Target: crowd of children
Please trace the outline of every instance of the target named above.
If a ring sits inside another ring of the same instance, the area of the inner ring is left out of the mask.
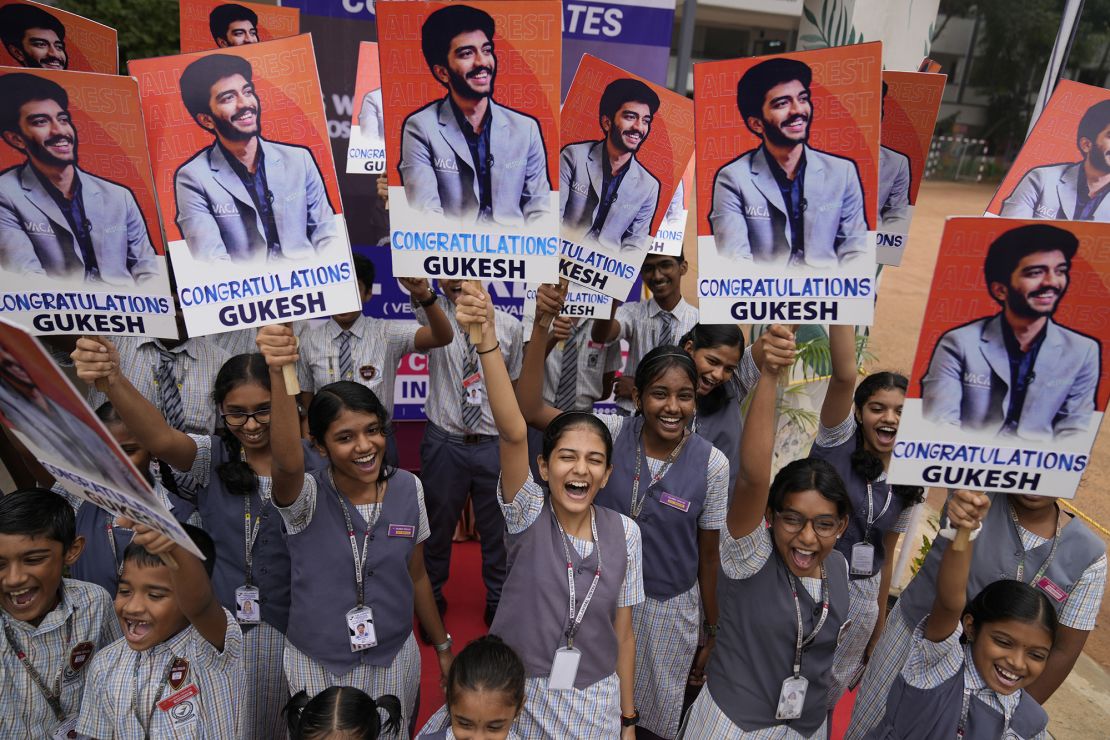
[[[888,371],[860,378],[852,327],[829,327],[830,377],[812,450],[772,475],[780,380],[797,358],[795,334],[775,325],[746,342],[738,327],[703,325],[680,294],[683,258],[651,254],[642,270],[653,297],[621,306],[610,320],[557,320],[563,297],[554,285],[538,290],[536,323],[527,331],[475,282],[404,280],[417,321],[407,323],[346,314],[307,327],[266,326],[249,337],[193,338],[178,343],[80,338],[71,357],[99,416],[205,556],[203,562],[159,533],[47,488],[17,490],[0,498],[0,706],[0,737],[349,738],[826,738],[837,701],[859,684],[848,738],[1044,737],[1048,719],[1041,705],[1067,676],[1092,629],[1104,589],[1106,562],[1102,540],[1048,498],[954,491],[946,504],[942,529],[919,572],[887,615],[894,551],[924,491],[886,482],[908,380]],[[481,538],[488,634],[455,652],[444,594],[455,524],[469,499]],[[398,359],[412,350],[428,353],[430,376],[419,477],[400,467],[391,431],[392,389]],[[423,639],[436,650],[447,703],[417,729],[421,665],[413,616]],[[355,270],[365,299],[374,285],[372,264],[356,257]],[[282,372],[296,366],[303,394],[289,395]],[[617,413],[592,412],[615,385]],[[632,350],[622,375],[614,380],[622,338]],[[960,529],[975,531],[967,548],[949,544]]]

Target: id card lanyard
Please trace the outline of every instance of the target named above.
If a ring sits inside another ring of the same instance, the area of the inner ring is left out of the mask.
[[[354,561],[354,567],[357,595],[356,610],[364,607],[364,579],[363,574],[365,561],[367,556],[371,532],[381,514],[380,507],[375,515],[368,521],[362,544],[361,553],[358,547],[353,522],[345,500],[340,492],[336,491],[337,496],[342,510]]]
[[[117,579],[121,577],[123,564],[119,559],[116,547],[116,541],[114,533],[114,525],[110,514],[105,526],[106,534],[113,559]]]
[[[684,436],[663,462],[657,475],[652,476],[649,484],[642,497],[639,494],[642,464],[646,454],[641,434],[638,442],[636,463],[634,471],[630,509],[631,519],[636,520],[641,512],[651,488],[663,478],[684,447],[691,434],[688,430],[684,430]]]
[[[801,661],[804,650],[814,641],[826,622],[830,610],[828,577],[825,569],[822,564],[821,571],[822,588],[821,586],[822,608],[820,618],[810,633],[803,638],[804,628],[798,593],[798,580],[792,573],[788,573],[796,615],[797,630],[796,647],[793,668],[793,676],[795,680],[801,677]]]
[[[871,482],[867,482],[868,511],[866,525],[863,540],[866,543],[870,543],[870,536],[871,530],[875,522],[883,517],[889,508],[892,497],[892,492],[889,484],[887,487],[886,496],[882,510],[876,516],[874,513],[874,508],[873,487]]]
[[[1028,583],[1035,586],[1045,575],[1056,553],[1063,524],[1063,517],[1057,507],[1057,525],[1049,553],[1044,562]],[[1021,552],[1018,563],[1015,580],[1024,582],[1026,551],[1020,535],[1021,525],[1012,505],[1007,502],[1008,510],[1014,533],[1017,538]]]
[[[64,664],[59,670],[54,680],[53,689],[48,686],[42,675],[31,663],[26,653],[18,643],[11,625],[4,618],[3,627],[5,637],[9,647],[19,659],[27,673],[43,695],[59,723],[67,719],[61,704],[61,683],[64,670]],[[67,651],[71,650],[72,633],[75,614],[71,614],[67,621],[65,644]]]
[[[972,689],[966,685],[967,668],[965,665],[965,686],[963,691],[963,695],[961,712],[956,732],[956,739],[961,740],[966,737],[967,727],[967,723],[972,695]],[[998,737],[1008,740],[1014,736],[1010,732],[1010,723],[1011,717],[1009,713],[1005,711],[1005,706],[1003,705],[1003,713],[1004,725],[1001,733]]]
[[[568,626],[566,633],[568,649],[573,649],[573,641],[580,627],[600,579],[601,573],[601,558],[600,545],[596,525],[595,511],[591,506],[591,534],[597,558],[597,564],[591,584],[576,614],[576,591],[574,575],[574,565],[568,545],[566,532],[552,510],[551,514],[559,529],[567,564],[567,574],[569,595],[568,618]]]
[[[144,722],[142,717],[138,712],[138,705],[140,697],[140,683],[139,679],[140,665],[143,653],[137,651],[133,671],[132,713],[139,722],[144,732],[144,740],[149,740],[151,736],[151,727],[158,703],[169,681],[173,667],[177,659],[171,655],[168,663]]]
[[[262,520],[262,516],[255,517],[252,525],[251,498],[248,494],[244,499],[244,512],[245,572],[245,585],[250,588],[253,584],[252,580],[253,566],[253,548],[257,538]]]

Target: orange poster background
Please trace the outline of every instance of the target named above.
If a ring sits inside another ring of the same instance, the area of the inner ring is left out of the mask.
[[[56,8],[27,0],[0,0],[0,7],[13,4],[25,4],[40,8],[59,20],[66,29],[65,42],[68,58],[67,71],[82,71],[116,75],[119,71],[117,31],[113,28],[75,14],[60,10]],[[4,47],[0,46],[0,65],[10,65],[19,66]]]
[[[1110,224],[1090,222],[1041,221],[984,217],[949,218],[944,230],[918,343],[908,397],[921,398],[920,382],[927,370],[935,344],[944,332],[979,318],[998,314],[1000,307],[989,294],[983,273],[983,265],[990,243],[1002,233],[1023,225],[1048,223],[1071,232],[1079,239],[1079,248],[1072,262],[1069,286],[1053,318],[1062,325],[1097,339],[1101,345],[1101,374],[1096,402],[1098,411],[1105,410],[1110,393],[1110,236]]]
[[[379,61],[378,46],[377,42],[360,42],[356,80],[355,93],[352,99],[352,125],[357,125],[361,123],[358,118],[360,114],[363,99],[368,92],[381,86],[381,78]]]
[[[173,179],[177,169],[200,150],[213,144],[214,137],[190,118],[181,98],[178,83],[182,70],[195,59],[215,53],[236,55],[247,59],[253,67],[253,79],[261,108],[260,114],[262,135],[264,139],[309,147],[320,169],[330,202],[337,214],[343,213],[324,112],[322,96],[310,34],[290,38],[206,52],[130,61],[128,71],[139,80],[140,97],[154,169],[154,178],[168,241],[183,239],[175,221],[176,209]]]
[[[50,79],[63,87],[69,95],[70,112],[78,136],[78,167],[91,174],[113,181],[131,190],[143,214],[152,244],[157,254],[164,255],[165,249],[154,190],[145,132],[140,114],[138,86],[134,80],[128,77],[77,72],[18,68],[3,68],[0,75],[23,72]],[[0,148],[0,171],[23,163],[27,157],[5,143]]]
[[[760,145],[761,140],[747,129],[737,107],[737,83],[746,71],[760,62],[777,56],[795,59],[809,65],[813,73],[811,96],[813,104],[809,145],[813,148],[852,159],[858,166],[864,193],[865,214],[870,229],[876,225],[881,88],[881,42],[758,57],[694,64],[698,226],[698,236],[708,236],[712,234],[708,218],[711,208],[713,182],[717,172],[723,165]]]
[[[883,71],[882,78],[888,85],[888,92],[883,104],[885,113],[881,126],[881,144],[910,158],[911,182],[909,197],[910,204],[915,204],[926,162],[947,76],[927,73]]]
[[[1084,158],[1077,146],[1076,139],[1079,121],[1087,110],[1096,103],[1110,98],[1110,90],[1061,79],[1052,96],[987,208],[987,212],[996,214],[1000,213],[1004,200],[1009,196],[1025,174],[1033,168],[1049,164],[1078,162]]]
[[[548,173],[553,192],[558,188],[560,138],[558,125],[561,59],[561,2],[542,0],[527,3],[516,0],[491,0],[465,3],[488,13],[494,18],[497,65],[494,98],[497,103],[534,117],[539,124],[548,156]],[[387,162],[400,163],[400,140],[404,121],[407,116],[446,94],[446,89],[432,76],[421,50],[421,28],[425,17],[449,3],[397,0],[381,0],[376,4],[385,122]],[[387,167],[389,186],[402,186],[401,178],[396,166]]]
[[[214,8],[227,2],[227,0],[180,0],[180,48],[183,53],[211,50],[217,47],[209,28],[209,14]],[[290,8],[246,2],[235,0],[235,4],[241,5],[255,12],[258,18],[257,29],[260,41],[266,41],[298,35],[300,29],[300,12],[298,8]]]
[[[584,54],[564,102],[561,114],[561,132],[562,146],[584,141],[598,141],[604,136],[600,126],[598,110],[602,93],[607,85],[615,79],[633,78],[643,82],[659,95],[660,106],[652,121],[650,132],[635,157],[660,183],[660,195],[650,228],[651,235],[657,231],[693,152],[694,144],[693,126],[694,106],[691,100],[670,90],[588,54]]]

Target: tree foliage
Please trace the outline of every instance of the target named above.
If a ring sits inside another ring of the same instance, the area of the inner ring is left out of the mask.
[[[179,4],[173,0],[59,0],[57,7],[115,28],[118,33],[120,72],[126,75],[126,64],[128,60],[175,54],[179,52]]]

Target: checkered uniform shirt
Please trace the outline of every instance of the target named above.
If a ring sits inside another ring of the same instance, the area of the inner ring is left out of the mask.
[[[95,738],[198,738],[233,738],[239,735],[238,709],[242,704],[241,690],[244,683],[242,656],[243,636],[234,618],[225,608],[226,626],[223,650],[219,651],[191,625],[164,642],[144,651],[134,651],[123,637],[99,653],[92,664],[83,699],[78,731]],[[155,704],[187,689],[191,684],[199,690],[189,708],[180,703],[165,711]],[[171,666],[177,658],[188,661],[188,671],[177,688],[167,682]]]
[[[175,377],[179,387],[185,422],[185,432],[210,435],[216,428],[217,410],[211,398],[213,384],[218,371],[231,356],[208,337],[194,337],[167,351],[175,357]],[[160,340],[142,337],[119,337],[113,339],[119,352],[121,371],[142,395],[159,408],[161,400],[156,379],[161,359],[159,351]],[[105,395],[90,386],[87,398],[93,410],[108,399]]]
[[[36,626],[13,619],[5,612],[0,612],[3,622],[11,627],[18,645],[51,689],[61,673],[61,705],[67,717],[74,717],[80,708],[83,688],[90,673],[90,664],[103,648],[120,636],[120,629],[109,595],[99,585],[63,578],[61,602]],[[0,738],[49,737],[59,723],[47,700],[5,638],[0,637]],[[77,671],[72,670],[70,663],[73,648],[84,642],[91,642],[96,650]]]

